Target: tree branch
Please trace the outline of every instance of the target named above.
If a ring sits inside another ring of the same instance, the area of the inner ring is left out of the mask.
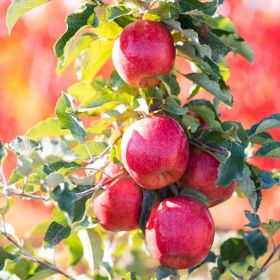
[[[273,258],[280,248],[280,244],[279,244],[275,247],[274,248],[272,252],[267,259],[263,264],[260,269],[257,273],[252,275],[249,279],[249,280],[253,280],[257,279],[259,275],[267,270],[267,268],[274,262],[270,263],[270,262]]]
[[[34,195],[28,194],[25,193],[20,190],[18,190],[11,188],[7,188],[4,193],[1,193],[1,195],[6,196],[19,196],[27,199],[41,201],[48,201],[50,200],[49,197],[45,196]]]
[[[1,233],[6,239],[8,241],[13,244],[13,245],[19,249],[24,258],[28,259],[31,261],[46,267],[51,270],[57,273],[62,275],[67,278],[71,280],[75,280],[75,278],[63,271],[56,266],[46,261],[40,259],[36,257],[31,254],[17,243],[17,242],[8,235],[6,231],[1,231]]]

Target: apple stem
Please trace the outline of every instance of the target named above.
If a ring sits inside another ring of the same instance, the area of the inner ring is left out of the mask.
[[[216,148],[210,146],[198,140],[190,140],[190,143],[195,146],[201,149],[206,150],[211,153],[214,152],[216,152],[222,154],[226,156],[228,156],[228,154],[226,150],[220,147]]]

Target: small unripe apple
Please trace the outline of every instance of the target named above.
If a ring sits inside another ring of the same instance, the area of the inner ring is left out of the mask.
[[[175,49],[172,37],[169,31],[162,23],[149,20],[139,20],[126,26],[114,44],[112,57],[115,68],[124,81],[133,86],[141,88],[158,85],[160,82],[157,76],[169,73],[173,68],[175,57]]]
[[[187,136],[181,126],[173,119],[167,116],[159,115],[157,116],[150,116],[137,121],[127,128],[122,138],[121,147],[121,157],[125,168],[134,180],[141,186],[146,189],[152,190],[159,189],[174,183],[179,180],[184,173],[187,167],[189,152],[189,144]]]
[[[124,175],[115,180],[114,182],[107,186],[107,189],[93,200],[93,209],[96,216],[103,228],[110,231],[129,231],[137,228],[141,212],[142,196],[142,192],[135,182],[128,175]]]
[[[214,237],[214,224],[210,213],[207,207],[201,202],[195,199],[187,197],[172,197],[164,200],[154,206],[151,212],[146,225],[145,232],[147,246],[152,255],[163,265],[175,269],[184,269],[192,267],[198,264],[206,258],[211,248]]]
[[[188,168],[179,183],[180,187],[192,188],[200,192],[205,195],[208,199],[209,203],[209,207],[214,206],[230,198],[234,191],[236,185],[236,181],[233,181],[229,186],[225,188],[214,184],[218,177],[218,171],[219,161],[212,155],[208,152],[202,149],[197,147],[191,146],[190,151],[190,156],[188,166]]]

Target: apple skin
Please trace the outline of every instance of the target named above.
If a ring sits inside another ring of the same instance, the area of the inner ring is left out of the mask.
[[[187,136],[181,126],[173,119],[167,116],[160,115],[156,116],[154,115],[137,121],[127,128],[122,138],[121,147],[121,156],[123,165],[132,178],[141,186],[145,189],[153,190],[162,188],[178,181],[185,171],[187,167],[189,154],[189,144]]]
[[[152,255],[163,265],[175,269],[184,269],[192,267],[198,264],[206,258],[211,248],[214,237],[214,223],[208,208],[201,202],[195,199],[188,197],[171,197],[173,198],[168,198],[155,205],[152,209],[146,225],[145,232],[147,246]]]
[[[168,73],[172,70],[174,64],[176,52],[172,37],[169,31],[162,23],[149,20],[139,20],[126,26],[114,44],[112,57],[114,66],[121,77],[124,81],[133,86],[142,88],[159,85],[160,81],[156,76],[162,75]]]
[[[179,184],[180,188],[191,188],[196,190],[204,194],[208,198],[209,204],[209,208],[223,202],[231,197],[237,184],[234,180],[227,188],[220,187],[215,185],[215,181],[219,178],[217,177],[219,162],[215,157],[208,152],[204,150],[197,147],[191,146],[188,167],[183,177],[180,179]]]
[[[109,231],[129,231],[138,228],[138,223],[140,216],[141,212],[142,196],[142,192],[135,182],[128,176],[122,176],[114,182],[102,193],[93,200],[93,209],[96,216],[103,228]]]

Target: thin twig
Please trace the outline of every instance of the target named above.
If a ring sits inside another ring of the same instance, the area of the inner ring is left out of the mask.
[[[190,143],[195,146],[199,148],[205,148],[209,151],[216,152],[224,155],[227,156],[228,154],[226,150],[220,147],[216,148],[210,146],[198,140],[190,140]]]
[[[27,199],[41,201],[49,201],[49,197],[45,196],[33,195],[24,193],[20,190],[16,190],[11,188],[7,188],[5,191],[5,193],[1,193],[1,195],[6,196],[19,196]]]
[[[6,239],[7,240],[20,250],[20,251],[24,258],[26,258],[30,260],[31,261],[46,267],[51,270],[57,273],[62,275],[67,278],[71,280],[75,280],[75,278],[63,271],[56,266],[46,261],[40,259],[36,257],[31,254],[17,243],[17,242],[8,235],[6,231],[1,231],[1,233]]]
[[[1,163],[0,165],[0,173],[3,181],[4,187],[5,188],[9,187],[8,186],[7,180],[4,172],[4,169]]]
[[[121,134],[120,136],[115,139],[114,139],[113,143],[112,143],[105,148],[100,154],[94,157],[92,156],[89,161],[85,162],[89,164],[93,163],[97,160],[105,155],[112,147],[122,136]]]
[[[109,144],[99,155],[94,157],[92,156],[89,161],[86,162],[89,164],[94,163],[95,161],[105,155],[111,148],[111,147]]]
[[[105,186],[107,190],[115,181],[119,179],[128,177],[127,173],[122,176],[123,172],[119,172],[121,173],[118,173],[114,176],[109,178],[105,183],[99,184],[98,184],[92,188],[84,191],[82,192],[77,193],[77,198],[79,199],[90,194],[92,194],[96,191],[99,190],[103,190]]]
[[[274,249],[267,259],[263,264],[258,272],[258,273],[252,275],[249,279],[249,280],[253,280],[257,279],[258,276],[262,273],[266,271],[267,269],[273,262],[270,263],[270,262],[273,258],[277,252],[280,248],[280,244],[278,244]]]
[[[85,148],[90,158],[91,161],[93,158],[93,156],[89,148],[86,143],[83,143],[83,145]]]

